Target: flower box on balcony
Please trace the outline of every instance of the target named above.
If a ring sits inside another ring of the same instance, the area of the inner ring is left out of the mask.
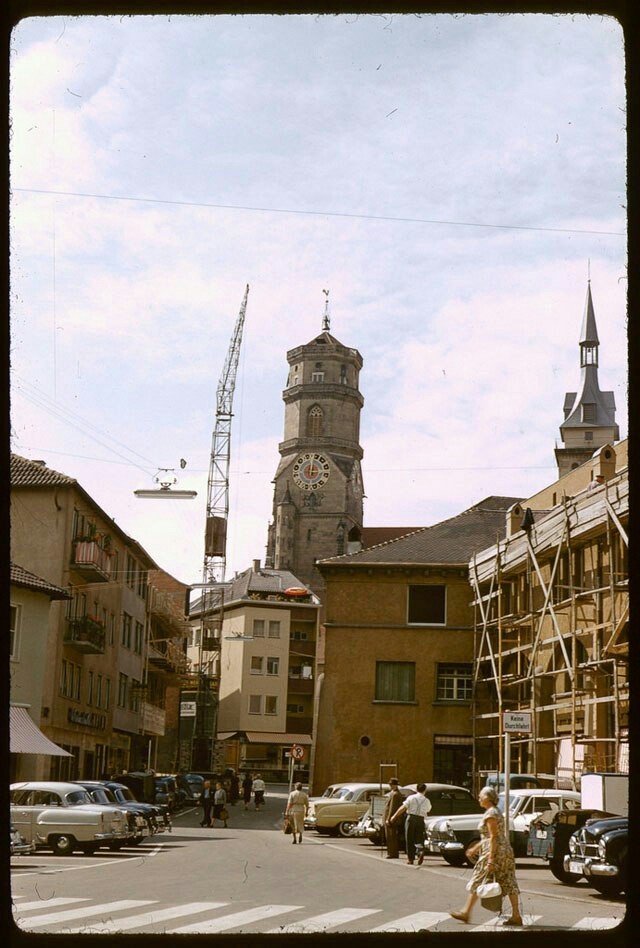
[[[96,540],[80,540],[75,542],[73,557],[73,564],[80,571],[91,573],[94,578],[105,581],[109,579],[111,575],[112,554],[102,548]]]

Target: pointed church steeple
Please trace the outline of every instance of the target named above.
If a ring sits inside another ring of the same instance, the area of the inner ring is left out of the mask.
[[[589,281],[579,344],[580,348],[581,392],[566,392],[564,406],[564,420],[559,429],[564,446],[555,450],[560,476],[588,460],[599,447],[619,439],[619,429],[615,421],[615,400],[613,391],[600,391],[598,378],[599,344],[590,280]]]

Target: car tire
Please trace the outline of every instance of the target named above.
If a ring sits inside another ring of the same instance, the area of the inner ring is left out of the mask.
[[[145,837],[137,837],[129,840],[128,840],[126,845],[134,846],[138,846],[139,845],[143,842],[144,838]]]
[[[594,876],[590,876],[588,879],[590,885],[597,890],[600,894],[608,897],[612,897],[620,895],[624,889],[624,884],[622,879],[618,877],[606,878]]]
[[[49,838],[49,843],[54,853],[59,856],[68,856],[72,854],[77,845],[74,835],[63,834]]]
[[[464,866],[466,861],[466,857],[464,853],[458,852],[456,853],[452,853],[442,854],[445,861],[450,865],[456,867],[460,867]]]
[[[562,858],[550,860],[549,865],[550,870],[556,879],[566,885],[576,885],[584,877],[581,875],[567,872],[563,867],[563,863]]]
[[[118,851],[122,849],[125,844],[123,840],[117,840],[115,841],[111,841],[108,845],[109,850],[114,851]]]
[[[84,844],[79,844],[79,848],[82,853],[86,855],[94,855],[97,851],[100,846],[96,843],[82,843]]]
[[[338,835],[344,838],[348,838],[352,836],[353,831],[357,825],[356,821],[343,821],[338,824],[337,829]]]

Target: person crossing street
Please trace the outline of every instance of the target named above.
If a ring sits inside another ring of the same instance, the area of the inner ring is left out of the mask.
[[[419,850],[418,859],[418,865],[422,864],[424,857],[425,819],[431,809],[431,803],[425,794],[426,784],[421,782],[417,787],[416,793],[409,796],[397,810],[390,821],[393,826],[406,812],[405,831],[406,848],[408,864],[413,865],[415,860],[417,848]]]

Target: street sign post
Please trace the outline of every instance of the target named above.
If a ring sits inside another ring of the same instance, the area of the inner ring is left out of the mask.
[[[524,712],[503,712],[503,729],[505,740],[504,767],[505,767],[504,784],[505,803],[504,808],[505,835],[509,840],[509,794],[510,788],[511,754],[510,739],[512,733],[532,733],[532,716],[531,712],[526,711]]]
[[[304,748],[300,745],[294,744],[291,749],[291,756],[296,760],[301,760],[304,755]]]

